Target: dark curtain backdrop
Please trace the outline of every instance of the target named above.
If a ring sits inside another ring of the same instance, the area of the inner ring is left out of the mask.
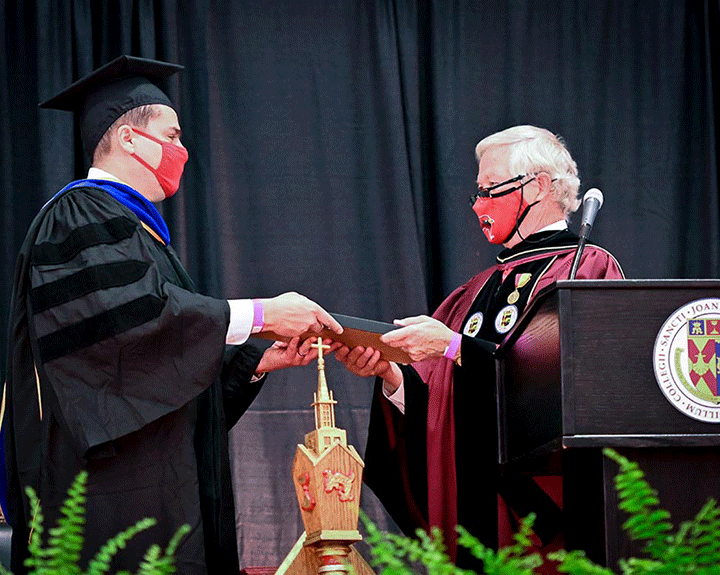
[[[451,290],[491,262],[497,250],[485,243],[467,201],[475,176],[474,144],[485,135],[515,124],[532,123],[562,134],[579,166],[584,187],[601,187],[606,198],[592,237],[615,253],[630,278],[701,278],[719,275],[717,113],[718,48],[709,41],[719,30],[717,0],[535,0],[230,0],[0,0],[0,154],[0,183],[2,251],[1,344],[6,343],[8,301],[16,253],[33,215],[58,188],[86,172],[75,125],[69,114],[37,109],[37,103],[122,52],[183,63],[187,69],[165,88],[177,104],[190,157],[181,192],[161,207],[170,225],[174,244],[202,292],[219,297],[272,296],[291,289],[306,294],[334,312],[383,320],[431,311]],[[242,565],[275,565],[284,557],[302,530],[290,474],[295,445],[314,424],[309,406],[316,381],[315,366],[274,374],[250,410],[232,432],[239,546]],[[364,449],[371,382],[349,375],[332,360],[328,366],[328,381],[338,400],[337,419],[361,454]],[[363,505],[373,518],[387,525],[379,506],[366,489]]]

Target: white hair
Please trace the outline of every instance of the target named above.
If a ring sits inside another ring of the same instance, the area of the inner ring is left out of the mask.
[[[509,146],[509,169],[514,174],[534,174],[545,171],[552,179],[551,192],[566,216],[578,209],[581,203],[578,194],[580,183],[577,166],[564,144],[562,138],[545,129],[529,125],[521,125],[506,129],[486,137],[476,145],[475,152],[478,163],[487,149],[502,146]]]

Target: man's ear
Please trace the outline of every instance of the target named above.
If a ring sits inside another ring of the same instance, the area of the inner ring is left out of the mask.
[[[136,135],[130,125],[124,124],[118,127],[113,138],[118,145],[129,154],[133,154],[135,150],[134,141],[133,141]]]
[[[536,177],[536,180],[538,184],[539,190],[536,200],[540,200],[551,194],[552,179],[548,173],[544,172],[539,172]]]

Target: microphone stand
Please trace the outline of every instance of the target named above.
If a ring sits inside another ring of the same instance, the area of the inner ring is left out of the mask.
[[[575,279],[583,251],[588,239],[593,226],[594,221],[598,211],[602,205],[603,201],[602,192],[596,188],[591,188],[585,195],[583,199],[583,219],[579,234],[580,236],[569,276],[570,281]]]
[[[587,242],[587,235],[589,235],[589,229],[586,234],[581,234],[575,254],[572,265],[569,277],[570,281],[571,280],[575,279],[582,253]]]

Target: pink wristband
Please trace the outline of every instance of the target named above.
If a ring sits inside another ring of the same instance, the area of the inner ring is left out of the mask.
[[[257,333],[261,331],[264,326],[264,314],[262,301],[258,299],[253,299],[253,321],[251,333]]]
[[[454,362],[455,357],[460,346],[462,340],[462,336],[460,333],[454,332],[451,341],[444,352],[444,356]]]

